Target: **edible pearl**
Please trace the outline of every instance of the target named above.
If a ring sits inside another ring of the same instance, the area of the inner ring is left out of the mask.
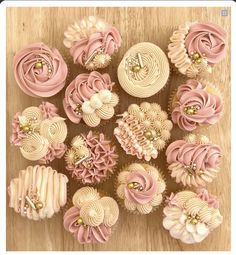
[[[29,132],[30,130],[29,126],[24,126],[23,129],[24,132]]]
[[[35,65],[36,70],[37,69],[41,69],[43,66],[42,62],[36,62]]]
[[[199,221],[195,218],[193,218],[190,222],[191,224],[196,225],[198,222]]]
[[[200,58],[200,55],[198,53],[194,53],[192,56],[193,59],[196,60]]]
[[[43,204],[40,200],[38,203],[37,201],[35,205],[36,209],[42,209],[43,208]]]
[[[134,187],[134,183],[128,183],[128,187],[129,189],[133,189]]]
[[[132,71],[137,73],[138,72],[140,71],[141,67],[139,65],[135,65],[132,67]]]
[[[144,134],[144,136],[148,139],[152,138],[152,132],[150,131],[146,131]]]
[[[81,217],[79,217],[77,221],[78,224],[83,224],[83,221]]]

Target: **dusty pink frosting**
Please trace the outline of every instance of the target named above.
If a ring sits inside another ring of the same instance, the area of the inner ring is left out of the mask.
[[[65,214],[63,218],[64,222],[64,227],[68,232],[72,233],[79,243],[103,243],[107,241],[108,241],[109,237],[111,234],[111,228],[108,227],[103,224],[98,225],[100,226],[95,227],[89,226],[79,225],[75,226],[77,221],[80,216],[80,212],[79,208],[75,207],[71,207]]]
[[[118,155],[116,151],[116,147],[111,145],[111,141],[105,139],[103,132],[98,135],[94,134],[91,130],[87,136],[82,134],[82,138],[83,137],[90,151],[92,160],[91,168],[87,168],[85,161],[84,161],[78,165],[66,165],[66,169],[71,172],[72,176],[73,177],[80,181],[84,184],[95,184],[99,183],[111,173],[113,173],[117,164]]]
[[[219,166],[222,153],[221,149],[218,145],[212,144],[199,144],[189,143],[184,140],[176,140],[169,145],[166,151],[167,161],[168,164],[171,164],[175,162],[178,162],[183,164],[189,166],[191,162],[195,163],[198,170],[199,169],[205,171],[210,168],[212,168],[217,169]]]
[[[73,57],[74,63],[80,64],[84,66],[87,59],[96,51],[100,49],[104,49],[104,53],[111,55],[118,51],[118,49],[121,45],[121,37],[119,32],[116,28],[112,27],[111,27],[109,28],[108,28],[104,31],[91,34],[88,38],[85,38],[81,39],[73,45],[70,49],[70,53]]]
[[[19,112],[15,114],[13,118],[12,127],[12,134],[10,138],[10,143],[16,146],[21,146],[21,140],[27,136],[20,128],[19,118],[18,117],[22,114]]]
[[[209,206],[214,208],[217,209],[219,208],[219,201],[217,197],[209,193],[206,189],[202,188],[197,190],[198,198],[202,199],[202,200],[207,202]]]
[[[55,158],[59,159],[63,157],[67,148],[65,144],[63,143],[58,143],[56,144],[50,144],[48,148],[48,153],[41,159],[39,161],[40,164],[48,164],[54,160]]]
[[[219,96],[211,94],[206,91],[206,86],[197,81],[198,80],[187,80],[185,84],[179,86],[176,95],[176,99],[172,105],[172,112],[171,116],[174,123],[178,125],[181,129],[189,131],[196,129],[199,124],[203,125],[214,124],[218,121],[223,110],[223,104],[221,99]],[[196,114],[190,115],[185,112],[184,108],[190,106],[198,106],[199,108]]]
[[[106,73],[102,74],[96,71],[94,71],[88,74],[86,73],[80,74],[70,83],[65,92],[65,98],[63,99],[63,103],[64,109],[69,119],[74,123],[79,123],[82,117],[83,116],[78,114],[74,111],[75,109],[77,104],[82,105],[83,103],[84,102],[89,100],[93,94],[98,93],[101,89],[106,89],[111,91],[114,84],[114,82],[111,82],[110,76]]]
[[[218,63],[220,61],[225,57],[226,51],[226,39],[227,35],[224,29],[221,27],[215,24],[211,23],[196,23],[192,25],[191,24],[189,32],[186,37],[185,40],[185,45],[189,54],[191,54],[191,52],[197,52],[201,54],[203,54],[204,53],[209,63],[212,64]]]
[[[65,84],[68,71],[67,66],[60,53],[56,48],[50,48],[42,42],[38,42],[30,45],[22,49],[15,54],[13,63],[14,67],[14,72],[15,78],[19,86],[27,95],[35,97],[50,97],[56,94],[63,88]],[[35,69],[35,64],[39,58],[48,63],[52,68],[51,76],[49,78],[48,71],[48,67],[45,63],[41,69]]]
[[[39,109],[40,109],[44,119],[51,119],[56,116],[58,116],[57,111],[58,113],[58,109],[54,104],[47,102],[42,102],[39,107]]]
[[[140,191],[136,189],[131,189],[126,186],[124,191],[125,193],[125,198],[126,198],[131,202],[137,203],[140,204],[145,204],[150,202],[156,194],[157,190],[157,184],[154,178],[150,175],[144,171],[134,171],[136,172],[131,172],[129,176],[127,178],[127,184],[131,182],[136,182],[140,184],[143,189],[144,190]]]

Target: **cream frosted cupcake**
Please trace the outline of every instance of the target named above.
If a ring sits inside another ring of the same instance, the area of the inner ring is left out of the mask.
[[[66,146],[64,142],[67,136],[67,127],[64,119],[57,114],[58,110],[55,105],[48,102],[44,102],[38,107],[32,106],[27,108],[22,112],[16,113],[13,119],[12,126],[12,134],[10,139],[10,143],[20,148],[21,154],[27,159],[33,161],[39,161],[40,163],[47,164],[54,160],[56,158],[62,158],[66,150]]]
[[[170,144],[167,149],[166,152],[168,168],[171,172],[171,176],[175,179],[177,183],[181,183],[185,186],[204,186],[208,183],[211,183],[216,176],[220,169],[219,170],[220,161],[221,163],[222,152],[221,148],[217,144],[212,144],[206,136],[202,135],[188,134],[184,139],[175,141]]]
[[[115,171],[118,159],[118,155],[115,147],[110,140],[105,137],[103,133],[97,134],[91,131],[87,134],[82,134],[74,137],[71,143],[71,148],[68,149],[65,155],[66,165],[66,169],[71,173],[72,177],[84,184],[98,184],[109,178]]]
[[[214,124],[218,122],[223,113],[223,100],[220,90],[210,83],[204,80],[195,80],[191,79],[186,81],[185,83],[179,86],[176,93],[172,99],[170,103],[170,108],[171,116],[173,123],[177,124],[181,130],[192,131],[199,127],[207,127]]]
[[[83,66],[89,70],[95,70],[100,68],[104,68],[110,64],[112,55],[117,52],[121,45],[121,37],[119,31],[114,27],[108,24],[103,20],[99,18],[93,16],[89,16],[73,24],[68,26],[67,30],[64,33],[65,38],[63,42],[66,47],[70,49],[70,53],[73,58],[75,64],[79,64]]]
[[[9,205],[13,209],[22,216],[32,220],[38,220],[47,218],[51,218],[55,213],[59,212],[61,207],[65,205],[67,201],[67,188],[68,178],[63,174],[59,173],[55,170],[50,167],[35,165],[37,166],[28,166],[25,170],[21,170],[18,178],[12,179],[8,188],[8,193],[10,198]]]
[[[94,71],[90,73],[80,74],[70,83],[65,92],[65,98],[63,99],[63,103],[64,109],[69,119],[74,123],[78,124],[82,120],[87,125],[91,127],[95,127],[99,125],[102,120],[109,120],[114,116],[115,112],[115,106],[119,103],[119,98],[117,94],[112,91],[114,84],[111,80],[109,74],[101,74],[98,72]]]
[[[212,67],[219,62],[225,57],[226,53],[226,44],[227,34],[225,30],[218,25],[208,22],[194,22],[192,23],[188,23],[179,26],[177,30],[173,32],[172,36],[170,38],[170,42],[168,46],[168,56],[172,62],[181,74],[185,75],[191,78],[204,75],[212,72]]]
[[[202,242],[210,233],[222,223],[223,217],[219,210],[219,203],[218,198],[208,193],[207,189],[199,189],[196,193],[188,190],[182,191],[175,194],[171,194],[167,201],[167,204],[163,211],[164,213],[163,225],[165,229],[169,230],[169,232],[172,237],[181,241],[184,243],[190,244]]]
[[[144,102],[139,105],[135,104],[131,104],[127,109],[129,110],[120,115],[123,117],[117,120],[118,127],[114,128],[114,134],[121,145],[121,147],[125,150],[126,154],[134,155],[140,159],[144,159],[148,161],[152,159],[156,159],[159,151],[165,147],[166,143],[170,137],[170,132],[173,126],[172,122],[168,120],[168,116],[166,112],[161,110],[161,106],[156,103],[152,103]]]
[[[169,68],[169,63],[167,58],[165,54],[159,47],[154,44],[147,42],[143,42],[135,45],[130,48],[125,54],[122,60],[119,65],[117,73],[120,84],[123,89],[129,94],[136,97],[142,98],[146,98],[151,96],[155,94],[159,91],[164,87],[168,80],[170,71]]]
[[[118,176],[117,181],[117,187],[116,192],[121,204],[124,208],[130,212],[141,214],[148,214],[158,207],[162,203],[163,197],[163,193],[166,189],[166,185],[158,169],[150,164],[142,163],[133,163],[125,167],[124,167]]]
[[[89,243],[104,243],[108,241],[112,233],[113,228],[117,221],[119,216],[119,209],[118,205],[114,199],[110,197],[105,196],[101,196],[97,190],[91,187],[84,187],[76,191],[73,197],[73,206],[65,213],[64,218],[64,228],[69,232],[74,235],[75,239],[80,243],[84,244]]]

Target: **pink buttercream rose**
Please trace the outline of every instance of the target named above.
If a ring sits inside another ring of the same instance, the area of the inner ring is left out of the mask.
[[[126,186],[124,191],[125,193],[125,197],[131,202],[141,204],[145,204],[150,202],[156,194],[157,190],[157,184],[153,177],[144,171],[135,171],[130,173],[131,174],[127,177],[127,185],[129,182],[130,183],[135,182],[139,184],[142,190],[135,189],[131,189],[127,186]]]
[[[35,97],[50,97],[56,94],[63,88],[65,84],[68,71],[67,66],[61,55],[58,50],[54,48],[50,48],[42,42],[38,42],[30,45],[22,49],[15,54],[13,63],[14,67],[14,72],[15,78],[19,86],[27,95]]]
[[[101,74],[96,71],[92,71],[94,72],[88,73],[80,74],[70,83],[65,92],[65,97],[63,100],[63,106],[66,113],[69,119],[74,123],[79,123],[82,117],[82,114],[76,112],[75,110],[78,104],[79,105],[81,106],[84,102],[89,100],[93,94],[98,93],[101,89],[106,89],[111,91],[114,84],[115,83],[111,81],[109,74],[105,73],[106,74]]]
[[[219,62],[220,61],[225,57],[226,51],[226,39],[227,35],[224,29],[221,27],[215,24],[211,23],[195,23],[190,26],[189,32],[186,37],[185,40],[185,45],[189,54],[193,52],[197,52],[201,54],[203,54],[204,53],[207,60],[210,64],[214,64]]]
[[[201,188],[197,190],[198,198],[200,198],[202,200],[207,202],[209,206],[214,208],[217,209],[219,208],[219,201],[217,197],[209,193],[206,189],[202,188]]]
[[[48,153],[43,158],[39,160],[39,163],[43,164],[47,164],[51,162],[56,158],[58,159],[62,158],[65,153],[65,152],[67,148],[65,144],[63,143],[59,143],[55,144],[50,144],[48,148]]]
[[[40,106],[39,105],[39,109],[40,109],[44,119],[48,119],[47,118],[51,119],[56,116],[58,116],[57,111],[58,113],[58,109],[55,105],[48,102],[42,102]]]
[[[121,37],[119,32],[116,28],[112,27],[109,28],[108,27],[105,31],[97,32],[92,34],[87,38],[80,39],[78,42],[74,43],[74,44],[70,49],[70,53],[73,57],[74,63],[80,64],[84,66],[86,61],[90,56],[94,54],[95,51],[100,51],[98,50],[102,49],[104,53],[111,55],[118,51],[118,49],[121,45]]]
[[[215,124],[219,119],[223,111],[223,104],[221,99],[219,96],[212,94],[207,91],[207,87],[196,80],[189,80],[184,84],[179,86],[173,103],[172,104],[172,112],[171,116],[174,123],[178,125],[181,129],[189,131],[196,129],[198,125],[204,125]],[[196,107],[197,111],[193,114],[188,114],[185,110],[186,108],[191,106]]]
[[[10,138],[10,143],[16,146],[21,146],[21,140],[27,136],[20,128],[19,118],[18,117],[22,114],[19,112],[15,114],[13,119],[12,126],[12,134]]]
[[[64,226],[67,231],[73,234],[77,241],[81,243],[104,243],[108,241],[109,237],[111,234],[111,228],[108,227],[103,224],[100,224],[100,225],[96,227],[88,226],[77,224],[77,221],[80,216],[80,212],[79,208],[75,207],[71,207],[65,214],[63,218],[64,222]]]

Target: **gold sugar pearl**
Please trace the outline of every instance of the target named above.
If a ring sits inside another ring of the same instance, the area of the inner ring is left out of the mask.
[[[130,182],[132,183],[128,183],[128,187],[129,189],[133,189],[134,187],[134,183]]]
[[[139,65],[136,65],[132,66],[132,71],[137,73],[138,72],[140,71],[141,67]]]
[[[40,201],[36,202],[35,205],[36,209],[40,210],[41,209],[43,208],[43,203]]]
[[[190,222],[191,224],[196,225],[198,222],[199,221],[195,218],[193,218]]]
[[[43,63],[40,61],[38,62],[36,62],[34,67],[37,69],[41,69],[43,67]]]
[[[197,52],[193,54],[192,57],[195,61],[196,60],[200,58],[199,52],[198,54]]]
[[[83,220],[80,216],[77,221],[77,222],[79,225],[83,224]]]

